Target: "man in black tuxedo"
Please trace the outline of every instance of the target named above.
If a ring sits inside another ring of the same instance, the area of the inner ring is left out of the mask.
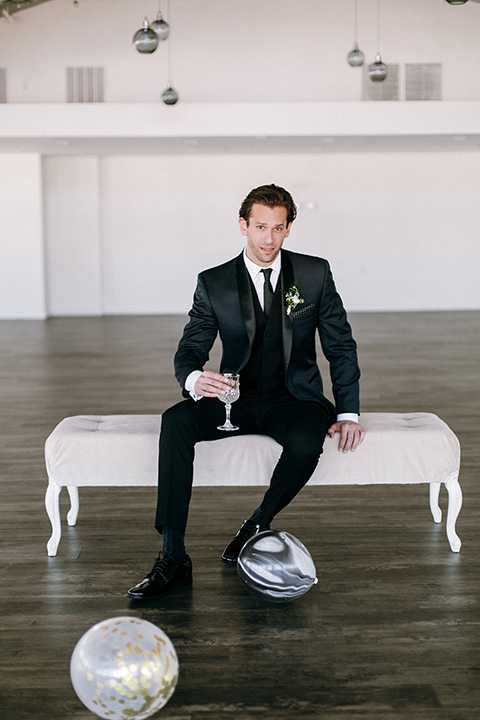
[[[219,266],[200,273],[192,308],[175,356],[175,373],[186,398],[163,413],[159,450],[159,484],[155,527],[163,536],[162,551],[144,580],[127,592],[130,598],[145,599],[163,596],[192,577],[192,563],[185,550],[184,539],[191,493],[195,444],[200,441],[227,438],[230,434],[216,428],[224,421],[224,405],[217,399],[229,386],[223,372],[240,373],[241,398],[232,406],[232,419],[239,429],[235,434],[265,434],[275,439],[284,448],[262,502],[224,550],[221,561],[234,566],[244,543],[257,532],[269,528],[271,521],[296,495],[308,481],[317,466],[326,434],[340,433],[339,451],[355,451],[364,438],[364,430],[358,422],[360,373],[357,360],[356,347],[341,299],[336,290],[328,262],[320,258],[281,249],[296,216],[296,207],[290,194],[274,184],[252,189],[243,202],[239,214],[240,231],[246,238],[246,248],[239,256]],[[315,339],[318,330],[323,352],[329,363],[336,408],[324,395],[321,376],[316,362]],[[223,353],[219,373],[203,369],[218,332],[221,338]]]

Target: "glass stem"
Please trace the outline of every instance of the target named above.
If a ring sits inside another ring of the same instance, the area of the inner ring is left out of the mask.
[[[226,403],[225,407],[226,409],[226,423],[227,425],[230,424],[230,419],[231,405],[230,403]]]

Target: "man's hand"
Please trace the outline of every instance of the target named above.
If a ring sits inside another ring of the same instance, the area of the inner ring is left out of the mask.
[[[355,451],[358,446],[363,442],[365,435],[365,429],[358,423],[346,420],[344,421],[336,422],[328,429],[328,434],[332,439],[338,431],[340,433],[339,450],[340,451],[345,453],[349,451]]]
[[[194,389],[195,395],[206,397],[218,397],[218,395],[223,394],[231,387],[231,382],[221,374],[211,371],[204,371],[195,384]]]

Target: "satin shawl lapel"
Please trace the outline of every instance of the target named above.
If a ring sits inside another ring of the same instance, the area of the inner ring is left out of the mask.
[[[237,259],[237,279],[240,303],[247,333],[250,346],[251,347],[255,338],[256,327],[255,312],[251,285],[246,267],[244,262],[242,253]]]
[[[294,284],[294,277],[292,264],[290,258],[286,252],[282,250],[282,259],[281,272],[279,280],[282,294],[282,334],[283,344],[284,364],[285,370],[288,368],[292,347],[293,332],[291,316],[286,313],[287,308],[285,296],[285,292]]]

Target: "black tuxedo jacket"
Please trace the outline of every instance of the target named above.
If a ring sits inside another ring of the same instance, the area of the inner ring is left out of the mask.
[[[321,258],[282,250],[281,274],[277,286],[282,295],[282,331],[285,380],[288,389],[297,399],[318,401],[329,407],[330,411],[359,413],[359,383],[360,373],[357,360],[356,347],[341,299],[336,290],[328,262]],[[200,273],[188,324],[185,328],[174,359],[176,377],[183,389],[187,377],[193,370],[203,370],[216,337],[219,332],[223,351],[220,372],[241,372],[249,357],[256,330],[252,288],[242,254],[223,264]],[[324,396],[322,379],[317,365],[315,340],[318,331],[323,352],[329,363],[336,409]],[[288,315],[284,293],[290,289],[295,284],[304,302]]]

